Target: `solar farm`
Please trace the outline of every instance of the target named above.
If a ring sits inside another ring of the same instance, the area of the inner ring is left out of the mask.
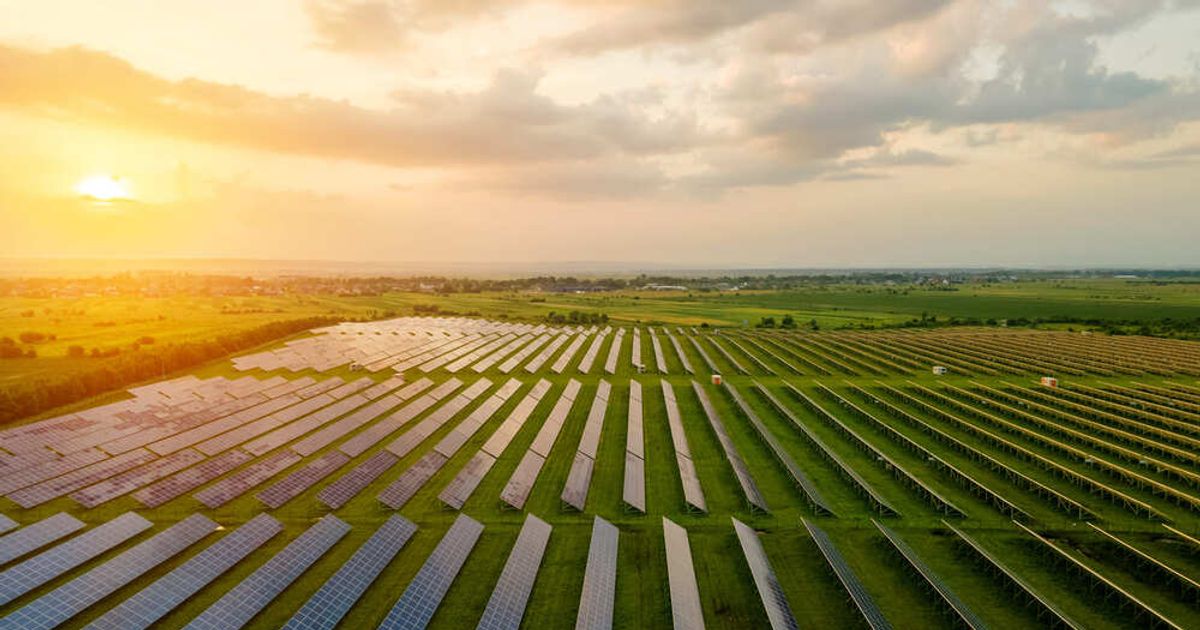
[[[1156,338],[1005,328],[808,332],[673,326],[560,326],[469,318],[404,317],[323,328],[202,372],[133,387],[120,399],[0,429],[0,628],[579,628],[1200,627],[1200,344]]]

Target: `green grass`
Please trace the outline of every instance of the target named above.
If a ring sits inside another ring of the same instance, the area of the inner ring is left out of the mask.
[[[885,521],[989,624],[1002,629],[1037,626],[1032,611],[1015,606],[993,579],[969,562],[941,525],[939,513],[790,394],[783,383],[792,383],[968,514],[958,524],[1088,628],[1119,628],[1139,625],[1055,567],[1004,516],[896,444],[869,423],[843,411],[813,385],[822,382],[1022,507],[1037,519],[1036,528],[1069,543],[1087,561],[1185,626],[1200,626],[1200,614],[1192,605],[1145,580],[1114,556],[1090,529],[1051,508],[1046,502],[908,425],[894,422],[844,385],[846,379],[874,391],[875,377],[797,376],[749,343],[741,344],[783,376],[737,376],[721,354],[705,342],[706,350],[839,514],[839,518],[817,518],[727,394],[702,383],[772,510],[769,514],[751,512],[668,340],[660,334],[694,459],[710,510],[708,515],[686,513],[657,375],[635,375],[626,346],[616,376],[602,375],[609,342],[603,345],[590,375],[487,371],[495,386],[335,514],[353,525],[353,531],[254,620],[251,627],[278,627],[391,515],[374,497],[511,376],[526,383],[400,512],[421,528],[343,622],[342,628],[375,627],[456,517],[435,498],[539,378],[551,380],[553,387],[462,511],[487,525],[482,536],[434,619],[435,629],[474,626],[521,527],[523,512],[501,508],[498,495],[569,379],[579,379],[583,387],[526,507],[555,527],[529,604],[525,628],[570,626],[576,614],[594,513],[612,521],[621,530],[615,625],[624,628],[670,627],[670,610],[661,522],[664,515],[688,529],[706,621],[711,628],[761,627],[766,621],[729,520],[732,515],[756,528],[802,627],[853,627],[862,625],[799,519],[808,517],[828,532],[896,628],[941,627],[949,620],[872,526],[870,507],[797,430],[751,389],[755,381],[763,384],[903,514]],[[882,296],[845,288],[816,301],[817,292],[746,295],[547,296],[547,303],[512,295],[436,297],[422,294],[363,299],[358,309],[390,309],[437,301],[449,308],[534,318],[542,311],[596,308],[617,317],[629,299],[638,318],[683,324],[772,312],[791,312],[809,302],[833,318],[857,312],[901,319],[937,300],[987,299],[996,313],[1028,303],[1028,295],[1008,286],[977,298],[956,294],[887,297],[893,315],[866,308]],[[1101,516],[1104,527],[1194,575],[1200,567],[1200,555],[1164,536],[1165,530],[975,439],[966,432],[912,407],[908,411],[1087,505]],[[94,525],[134,508],[162,527],[200,510],[230,528],[265,510],[250,493],[216,510],[207,510],[188,495],[155,510],[144,510],[129,496],[84,512],[66,497],[24,512],[5,502],[0,509],[25,523],[65,509]],[[272,513],[285,524],[285,532],[166,618],[161,627],[178,627],[190,620],[326,512],[315,496],[336,474]],[[585,514],[562,510],[559,498],[599,379],[614,383]],[[620,504],[629,379],[643,384],[648,515],[629,514]],[[1030,441],[1012,438],[1027,448],[1125,490],[1167,514],[1184,532],[1200,531],[1200,519],[1146,490],[1127,488]],[[1121,286],[1070,289],[1047,284],[1038,288],[1048,301],[1041,312],[1051,312],[1061,304],[1109,301],[1114,313],[1122,308]],[[68,627],[79,627],[200,550],[200,544],[74,619]],[[1159,303],[1132,307],[1168,313],[1190,298],[1187,290],[1169,287]],[[195,370],[199,376],[241,376],[223,360]],[[679,339],[697,373],[706,374],[703,360],[686,339]],[[64,582],[60,579],[0,610],[1,615]],[[938,379],[922,373],[910,377],[928,386],[938,382],[966,383],[965,377]],[[137,317],[104,331],[139,335]],[[302,376],[356,378],[362,375],[342,369]],[[91,568],[131,546],[127,544],[86,564]],[[649,362],[653,354],[648,335],[642,334],[642,355]],[[368,458],[390,438],[354,460],[344,471]],[[757,372],[740,351],[726,344],[740,362]],[[208,321],[242,317],[208,311]],[[899,387],[908,377],[888,377],[882,380]],[[1081,383],[1130,380],[1084,378]],[[404,426],[414,427],[429,411]],[[977,378],[991,385],[1003,379]]]

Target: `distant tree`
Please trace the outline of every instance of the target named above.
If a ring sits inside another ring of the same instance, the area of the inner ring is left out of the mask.
[[[154,337],[148,336],[142,336],[137,339],[137,344],[142,345],[154,345],[155,341]]]
[[[22,343],[31,344],[44,342],[46,339],[46,335],[39,332],[26,331],[19,334],[19,338]]]
[[[820,330],[820,326],[818,321],[814,318],[810,320],[809,326],[811,330],[816,331]]]
[[[79,345],[71,345],[68,349],[67,355],[71,358],[83,358],[86,352],[85,348]]]
[[[780,327],[786,329],[792,329],[796,328],[796,323],[792,315],[788,314],[782,318],[780,323]]]
[[[761,318],[761,319],[757,327],[762,328],[776,328],[776,322],[773,316],[765,316]]]

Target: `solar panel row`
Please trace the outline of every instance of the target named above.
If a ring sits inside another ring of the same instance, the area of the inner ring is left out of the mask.
[[[315,459],[259,493],[256,497],[266,505],[272,508],[278,508],[305,491],[349,462],[350,458],[340,451],[331,451]]]
[[[677,338],[664,326],[662,330],[670,342],[685,372],[689,374],[694,374],[694,371],[688,358]]]
[[[532,333],[526,333],[512,340],[502,348],[479,361],[472,366],[472,370],[478,373],[482,373],[511,355],[534,338]]]
[[[988,625],[981,620],[920,558],[896,533],[873,518],[873,523],[908,564],[942,600],[945,605],[954,613],[962,624],[973,630],[984,630]]]
[[[661,342],[653,328],[648,328],[647,330],[650,336],[654,356],[657,369],[661,374],[668,374],[668,368],[663,351]]]
[[[569,338],[569,334],[564,333],[557,336],[523,368],[525,371],[532,374],[538,371],[542,366]]]
[[[241,466],[254,458],[241,450],[232,450],[209,459],[150,485],[134,493],[134,498],[147,507],[157,507]]]
[[[247,623],[325,553],[349,531],[350,526],[333,515],[326,515],[221,597],[187,625],[188,630],[231,630],[242,627]]]
[[[384,419],[377,422],[343,443],[338,449],[354,458],[361,454],[462,386],[462,381],[452,377],[432,390],[409,403]]]
[[[204,456],[192,449],[185,449],[157,459],[74,492],[69,496],[85,508],[92,508],[133,491],[155,481],[179,471],[203,460]]]
[[[460,514],[379,626],[382,630],[419,630],[425,628],[432,618],[445,594],[458,574],[485,527],[470,517]]]
[[[444,425],[492,386],[492,382],[486,377],[482,377],[458,395],[440,407],[388,445],[385,449],[400,457],[405,456]]]
[[[0,538],[0,566],[27,554],[83,528],[85,524],[69,514],[62,512],[38,521]]]
[[[615,374],[617,369],[617,365],[622,346],[622,342],[626,333],[624,327],[617,330],[607,356],[604,368],[606,373],[611,374]]]
[[[501,363],[498,369],[503,373],[510,373],[523,361],[553,337],[549,334],[542,334],[510,357]]]
[[[684,528],[663,516],[663,525],[673,626],[677,630],[703,629],[705,625],[687,532]]]
[[[642,388],[639,382],[631,379],[630,386],[627,425],[625,468],[622,497],[623,502],[628,506],[642,513],[646,513],[645,476],[645,459]]]
[[[422,486],[438,472],[447,461],[445,456],[435,451],[430,451],[410,467],[395,481],[387,486],[378,496],[378,500],[391,509],[400,509],[419,491]]]
[[[9,531],[18,527],[18,523],[6,515],[0,514],[0,534]]]
[[[270,515],[262,513],[237,528],[154,582],[90,623],[86,630],[140,630],[154,626],[158,621],[282,531],[282,525]]]
[[[398,462],[399,458],[384,449],[376,453],[360,464],[321,490],[318,494],[318,500],[330,508],[337,509],[343,506],[356,496],[376,479]]]
[[[557,374],[561,374],[568,366],[570,362],[590,336],[590,332],[583,332],[576,335],[571,342],[551,367],[551,371]]]
[[[752,509],[756,509],[766,512],[770,511],[765,500],[760,491],[744,460],[738,452],[721,419],[703,387],[697,382],[693,380],[692,387],[715,434],[742,490],[745,497]]]
[[[68,620],[150,570],[216,531],[218,525],[203,515],[194,514],[61,586],[0,620],[0,628],[20,628],[24,630],[49,630]]]
[[[74,470],[58,477],[19,490],[7,496],[26,510],[114,475],[131,469],[154,460],[157,456],[144,449],[139,449],[119,455]]]
[[[597,515],[593,520],[592,531],[576,623],[576,630],[609,630],[612,626],[616,584],[619,529]]]
[[[108,455],[100,449],[93,448],[75,452],[62,456],[58,456],[51,452],[43,449],[47,457],[53,458],[11,473],[6,473],[0,477],[0,494],[9,495],[15,491],[59,476],[88,465],[107,459]]]
[[[500,497],[507,505],[517,509],[523,508],[540,472],[541,468],[553,447],[569,413],[581,385],[578,381],[572,379],[565,388],[525,454],[502,491]]]
[[[369,400],[366,396],[359,394],[354,394],[292,422],[283,425],[261,436],[246,443],[242,448],[255,455],[265,454],[327,424],[333,420],[350,412],[366,404]]]
[[[11,567],[0,574],[0,605],[5,604],[133,537],[152,526],[148,520],[133,512],[127,512],[99,526]]]
[[[197,492],[193,496],[209,508],[217,508],[240,496],[301,460],[300,456],[290,451],[281,451],[275,454],[259,460]]]
[[[641,370],[644,366],[642,358],[642,341],[640,328],[634,327],[632,332],[631,353],[631,363],[634,368]]]
[[[772,567],[757,533],[750,527],[735,518],[731,518],[740,545],[752,575],[771,626],[775,630],[796,630],[798,625],[787,599]]]
[[[304,456],[310,455],[322,449],[335,441],[361,427],[400,404],[416,396],[433,385],[433,381],[426,378],[422,378],[392,394],[360,409],[302,439],[291,446],[292,450]]]
[[[802,522],[806,527],[821,553],[839,581],[847,592],[869,626],[875,630],[886,630],[892,627],[883,615],[874,600],[862,584],[832,541],[824,531],[806,519],[802,518]]]
[[[477,628],[481,630],[519,630],[529,596],[533,588],[552,529],[551,525],[531,514],[526,517],[521,530],[486,606]]]
[[[707,512],[707,506],[695,467],[691,457],[690,451],[682,422],[682,418],[673,388],[667,381],[661,379],[660,383],[663,394],[668,421],[668,425],[675,451],[676,461],[679,472],[686,505],[691,509]]]
[[[584,374],[589,373],[594,363],[605,340],[612,330],[607,327],[594,337],[587,351],[581,360],[577,370]]]
[[[309,630],[334,628],[398,553],[417,530],[417,525],[398,515],[393,515],[327,580],[285,624],[284,628],[294,630],[304,629]]]
[[[611,392],[611,385],[606,381],[601,380],[599,384],[583,430],[578,449],[561,496],[563,502],[579,511],[583,511],[598,450],[607,408],[608,398]]]
[[[498,337],[494,338],[487,343],[474,349],[458,358],[446,365],[446,371],[453,373],[459,371],[484,356],[511,342],[517,336],[512,333],[506,333]]]

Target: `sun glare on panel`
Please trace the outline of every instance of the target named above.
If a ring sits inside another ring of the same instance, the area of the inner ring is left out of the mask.
[[[89,200],[108,203],[112,202],[127,201],[132,199],[128,186],[124,180],[108,175],[95,175],[86,178],[77,183],[75,189],[80,196]]]

